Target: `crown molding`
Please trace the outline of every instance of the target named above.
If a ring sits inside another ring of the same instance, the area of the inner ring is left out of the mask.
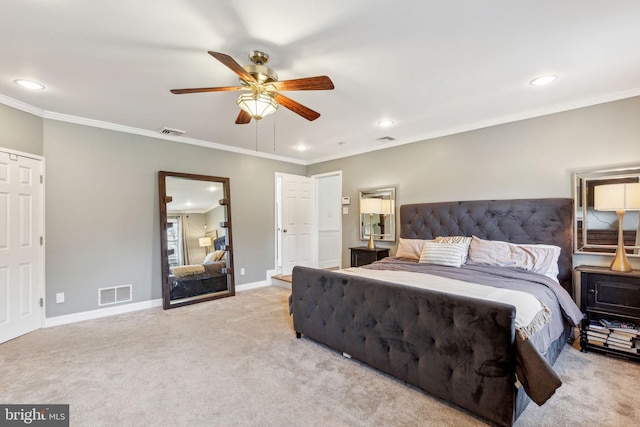
[[[192,138],[162,134],[158,132],[112,123],[70,115],[48,111],[40,109],[18,100],[0,94],[0,103],[4,104],[10,107],[47,119],[65,122],[109,130],[166,140],[209,148],[224,151],[289,163],[307,165],[307,162],[303,160],[254,151],[222,144]]]

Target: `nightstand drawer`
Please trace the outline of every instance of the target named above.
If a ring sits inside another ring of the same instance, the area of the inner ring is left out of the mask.
[[[586,307],[589,309],[604,310],[609,311],[614,310],[618,313],[633,316],[640,317],[640,285],[637,278],[631,277],[619,276],[608,274],[589,274],[587,279],[586,288]]]

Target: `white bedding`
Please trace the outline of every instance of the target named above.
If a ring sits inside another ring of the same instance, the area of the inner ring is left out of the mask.
[[[514,306],[516,310],[515,326],[518,333],[522,339],[526,339],[532,334],[541,329],[551,318],[551,312],[537,297],[525,292],[471,283],[459,280],[428,274],[403,271],[375,270],[360,268],[348,268],[340,271],[345,273],[395,283],[480,299],[500,302]]]

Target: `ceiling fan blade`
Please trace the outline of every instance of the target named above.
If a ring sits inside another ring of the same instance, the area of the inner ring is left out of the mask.
[[[274,93],[273,96],[275,101],[279,104],[299,115],[310,121],[312,121],[320,117],[320,114],[289,98],[285,96],[278,93]]]
[[[239,76],[243,80],[247,82],[258,83],[254,77],[232,58],[230,56],[223,53],[208,51],[208,53],[226,66]]]
[[[172,93],[177,94],[198,93],[205,92],[234,91],[245,89],[248,88],[241,86],[228,86],[226,87],[218,87],[200,88],[178,89],[174,89],[170,90]]]
[[[271,82],[267,84],[274,86],[276,90],[288,91],[305,90],[331,90],[335,88],[330,78],[326,76],[317,76],[315,77],[303,78],[299,79]]]
[[[239,113],[235,122],[237,124],[246,124],[250,123],[251,119],[251,118],[250,114],[243,110],[240,110],[240,113]]]

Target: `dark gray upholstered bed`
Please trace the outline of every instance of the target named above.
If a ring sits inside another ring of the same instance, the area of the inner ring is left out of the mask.
[[[543,403],[561,383],[551,368],[570,335],[571,329],[569,321],[560,326],[561,335],[545,349],[531,351],[531,340],[522,341],[514,328],[515,309],[512,305],[412,287],[333,271],[296,267],[293,271],[292,292],[290,303],[294,328],[298,337],[303,335],[347,354],[395,377],[466,409],[499,425],[512,425],[531,399],[517,381],[523,382],[536,402]],[[572,233],[573,203],[571,199],[522,199],[510,200],[450,202],[403,205],[400,209],[401,239],[432,239],[437,236],[476,236],[482,239],[504,241],[521,244],[547,244],[561,247],[558,281],[572,296]],[[542,383],[543,392],[538,393],[532,384],[537,381]]]

